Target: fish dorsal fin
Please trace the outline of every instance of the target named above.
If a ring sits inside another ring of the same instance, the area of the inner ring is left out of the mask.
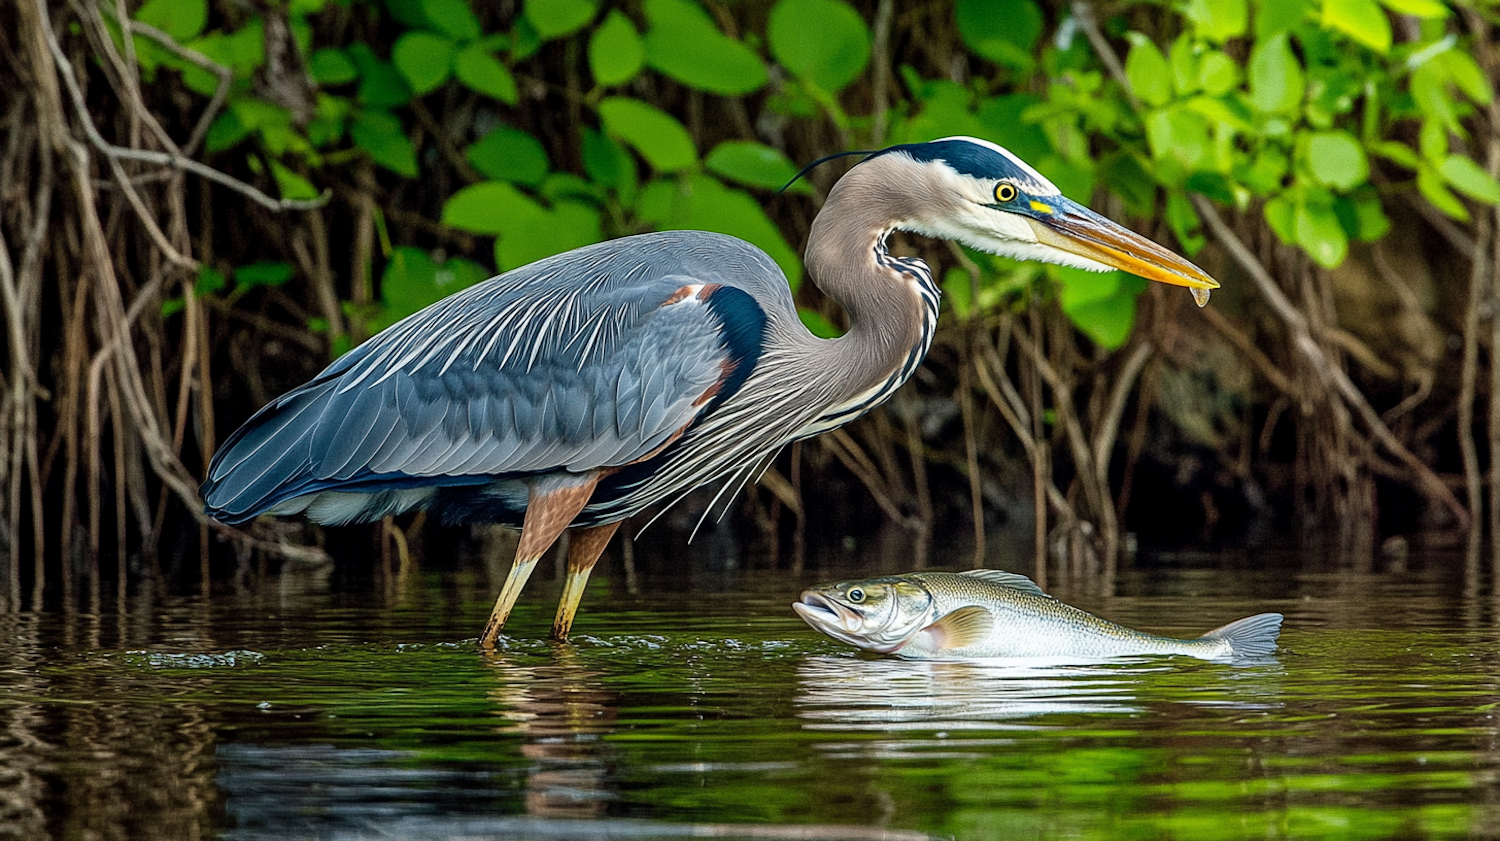
[[[957,574],[971,577],[997,585],[1038,596],[1049,597],[1036,583],[1026,576],[1016,573],[993,569],[970,569]]]
[[[950,650],[963,648],[983,642],[987,639],[994,627],[995,622],[992,614],[984,608],[976,606],[960,608],[945,615],[921,631],[930,636],[933,648],[940,650]]]

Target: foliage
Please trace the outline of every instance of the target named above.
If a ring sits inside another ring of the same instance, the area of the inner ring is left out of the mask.
[[[697,0],[646,0],[637,7],[608,9],[588,0],[531,0],[512,21],[487,21],[465,0],[351,0],[359,11],[396,28],[387,57],[367,43],[313,44],[316,17],[327,12],[326,0],[296,0],[285,11],[317,90],[312,116],[304,122],[251,84],[265,63],[261,15],[211,22],[205,0],[153,0],[136,15],[235,73],[229,106],[209,131],[209,149],[270,162],[270,174],[287,198],[310,198],[355,154],[398,176],[418,180],[437,162],[421,149],[415,109],[423,102],[467,90],[491,126],[462,151],[476,181],[453,191],[439,211],[443,224],[494,240],[494,266],[501,270],[590,242],[647,228],[706,227],[740,236],[770,251],[795,286],[802,274],[794,250],[764,210],[766,191],[786,184],[796,169],[784,151],[747,136],[726,136],[711,144],[674,113],[640,97],[638,82],[656,74],[706,96],[741,97],[767,90],[772,62],[786,74],[764,102],[781,120],[833,123],[860,146],[877,143],[869,116],[846,114],[839,93],[868,71],[872,36],[863,16],[843,0],[783,0],[770,8],[763,33],[729,35]],[[1500,201],[1500,185],[1464,152],[1464,117],[1493,99],[1490,83],[1448,24],[1448,7],[1426,0],[1387,0],[1385,9],[1420,22],[1420,38],[1394,44],[1387,14],[1372,0],[1238,0],[1155,3],[1176,15],[1177,34],[1132,30],[1145,15],[1119,16],[1105,22],[1128,43],[1122,80],[1107,75],[1072,17],[1055,20],[1056,38],[1042,39],[1047,14],[1033,0],[963,0],[954,7],[954,25],[977,65],[971,84],[924,77],[902,66],[908,100],[896,106],[888,140],[906,142],[965,132],[1011,147],[1080,200],[1107,189],[1135,216],[1161,215],[1189,253],[1205,242],[1189,196],[1196,193],[1241,209],[1259,207],[1272,231],[1325,267],[1340,265],[1352,240],[1375,241],[1390,228],[1383,202],[1409,178],[1433,206],[1458,220],[1469,218],[1462,196],[1485,204]],[[519,105],[518,66],[559,40],[582,48],[594,87],[581,93],[586,119],[576,126],[581,172],[560,167],[539,138],[508,120],[506,108]],[[1128,337],[1141,284],[1116,279],[1094,281],[1049,268],[1065,311],[1093,341],[1112,349]],[[138,36],[136,50],[149,65],[179,70],[187,87],[208,95],[214,80],[193,65]],[[1014,263],[976,254],[986,287],[1013,288]],[[427,295],[387,293],[377,323],[389,323]],[[388,270],[386,284],[416,276]]]
[[[1413,454],[1447,433],[1436,421],[1393,432],[1378,425],[1385,407],[1429,399],[1430,378],[1413,398],[1322,413],[1327,394],[1360,396],[1365,374],[1398,391],[1407,381],[1346,331],[1296,332],[1340,324],[1318,297],[1357,246],[1397,234],[1396,209],[1472,251],[1500,195],[1491,160],[1474,159],[1494,104],[1487,8],[1422,0],[1148,0],[1111,4],[1044,4],[1034,0],[966,0],[915,7],[878,0],[780,0],[766,5],[697,0],[530,0],[500,5],[461,0],[289,0],[266,4],[159,0],[120,5],[43,2],[0,7],[18,86],[2,162],[14,180],[0,230],[21,280],[0,301],[17,336],[0,440],[31,442],[5,452],[12,498],[87,498],[88,531],[96,542],[112,484],[124,487],[139,535],[162,528],[149,503],[162,477],[188,505],[218,432],[380,328],[484,276],[601,239],[666,228],[712,228],[762,246],[784,270],[812,331],[835,336],[841,317],[803,280],[798,248],[823,191],[848,162],[824,165],[777,195],[802,163],[839,151],[970,133],[1005,145],[1073,196],[1213,267],[1231,269],[1221,217],[1279,275],[1266,284],[1295,300],[1268,318],[1234,311],[1250,284],[1230,273],[1207,332],[1172,308],[1187,300],[1119,274],[1091,275],[905,241],[941,270],[946,303],[935,351],[911,402],[806,457],[841,460],[894,520],[936,521],[926,487],[963,472],[979,513],[1017,450],[1062,484],[1040,507],[1108,508],[1120,461],[1113,445],[1138,377],[1163,389],[1186,353],[1174,338],[1205,331],[1270,395],[1231,395],[1308,411],[1265,410],[1263,434],[1223,435],[1269,450],[1295,429],[1299,476],[1355,490],[1345,464],[1377,470],[1362,433],[1416,474]],[[11,506],[9,531],[43,535],[73,513],[36,502],[31,526]],[[1170,401],[1163,390],[1136,409],[1134,442]],[[1403,306],[1426,322],[1465,307],[1411,297]],[[67,351],[42,352],[41,327],[66,326]],[[87,246],[84,271],[69,263],[50,242]],[[82,166],[65,205],[40,205]],[[1466,365],[1476,358],[1477,326],[1464,326]],[[1347,450],[1302,431],[1335,428]],[[324,208],[281,213],[292,200],[323,200]],[[1441,346],[1424,370],[1449,377]],[[1466,315],[1487,311],[1478,281]],[[1149,343],[1137,334],[1146,321],[1167,335]],[[788,480],[775,500],[800,510]],[[1323,364],[1298,355],[1321,343]]]

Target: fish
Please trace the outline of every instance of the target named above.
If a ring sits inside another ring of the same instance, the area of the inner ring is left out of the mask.
[[[1212,661],[1264,658],[1275,652],[1283,618],[1280,613],[1262,613],[1232,622],[1195,639],[1177,639],[1131,630],[1055,599],[1024,575],[993,569],[977,569],[960,572],[921,572],[819,585],[804,591],[793,609],[811,627],[835,639],[871,652],[916,660],[953,660],[977,658],[1007,658],[1091,660],[1144,655],[1184,655]]]

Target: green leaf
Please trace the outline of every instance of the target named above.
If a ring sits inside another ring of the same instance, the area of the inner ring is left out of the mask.
[[[1282,186],[1288,170],[1288,161],[1285,155],[1273,147],[1263,149],[1256,155],[1249,168],[1238,172],[1240,182],[1258,195],[1268,195],[1278,191]]]
[[[1420,157],[1407,145],[1398,141],[1380,141],[1370,145],[1370,151],[1393,162],[1410,169],[1417,169],[1420,164]]]
[[[421,0],[421,16],[428,26],[456,41],[463,43],[479,38],[482,33],[480,23],[466,0]]]
[[[1059,302],[1064,312],[1077,327],[1103,348],[1112,350],[1122,346],[1129,335],[1134,322],[1137,298],[1148,282],[1120,272],[1093,273],[1077,269],[1057,268],[1056,273],[1061,281],[1059,288]]]
[[[1190,257],[1200,251],[1206,243],[1206,238],[1201,232],[1201,221],[1196,211],[1184,193],[1174,190],[1167,193],[1167,220],[1184,252]]]
[[[1244,35],[1248,27],[1249,17],[1247,0],[1189,0],[1184,10],[1187,17],[1194,22],[1198,34],[1208,40],[1219,43]]]
[[[1297,206],[1287,195],[1283,194],[1274,197],[1267,201],[1264,208],[1264,215],[1269,226],[1281,242],[1288,245],[1294,244],[1297,240],[1296,229]]]
[[[1197,45],[1189,33],[1184,32],[1175,39],[1167,54],[1167,58],[1171,71],[1171,86],[1179,96],[1195,93],[1199,88],[1199,66]]]
[[[233,269],[233,277],[238,287],[245,288],[260,286],[281,286],[294,276],[292,265],[281,261],[260,261]]]
[[[1445,124],[1436,119],[1428,119],[1423,121],[1419,130],[1418,141],[1418,146],[1421,157],[1435,166],[1440,164],[1446,158],[1449,148]]]
[[[384,313],[371,327],[382,329],[462,289],[485,280],[489,273],[477,263],[461,258],[451,258],[441,265],[437,264],[424,249],[407,246],[393,248],[381,275],[380,290]]]
[[[996,63],[1019,69],[1030,68],[1032,61],[1032,52],[1040,36],[1044,22],[1041,10],[1033,0],[958,0],[955,6],[955,18],[961,39],[972,53]]]
[[[1438,168],[1446,182],[1460,192],[1478,201],[1493,205],[1500,204],[1500,186],[1492,176],[1472,159],[1462,154],[1450,154]]]
[[[412,98],[412,92],[404,77],[393,65],[378,58],[368,46],[362,43],[355,43],[347,49],[349,56],[359,70],[360,82],[356,97],[362,104],[375,108],[390,108],[406,104]]]
[[[1444,69],[1449,80],[1454,84],[1470,99],[1479,105],[1488,105],[1494,97],[1493,88],[1489,80],[1472,55],[1458,49],[1448,49],[1434,59]]]
[[[396,117],[388,112],[373,110],[363,110],[356,114],[350,129],[351,138],[357,146],[369,154],[375,163],[405,177],[414,178],[418,173],[414,146]]]
[[[602,241],[602,232],[599,212],[594,208],[581,202],[561,201],[550,210],[544,209],[535,214],[518,214],[506,220],[495,247],[497,264],[503,272],[565,251]]]
[[[1156,160],[1175,160],[1181,163],[1184,175],[1208,164],[1212,149],[1209,121],[1195,110],[1179,107],[1155,110],[1147,115],[1145,122],[1148,144]]]
[[[1253,22],[1254,30],[1254,37],[1257,42],[1263,41],[1274,35],[1296,28],[1308,17],[1313,10],[1311,0],[1257,0]]]
[[[602,204],[606,199],[606,189],[601,185],[569,172],[550,173],[540,187],[539,194],[550,204],[555,205],[564,201],[578,200],[593,204]]]
[[[199,275],[194,285],[194,289],[197,294],[213,294],[223,290],[227,285],[227,279],[224,274],[206,263],[202,263],[200,267]]]
[[[605,130],[634,148],[656,170],[666,172],[678,170],[695,164],[698,159],[692,138],[680,122],[665,112],[638,100],[621,97],[609,97],[600,102],[598,108]]]
[[[265,64],[265,33],[263,20],[259,16],[250,18],[241,28],[231,32],[210,32],[202,37],[184,44],[188,48],[193,49],[214,61],[233,70],[236,76],[248,76]]]
[[[637,204],[637,212],[641,219],[655,225],[659,230],[684,229],[717,231],[739,237],[761,248],[779,265],[795,290],[801,280],[802,267],[797,255],[786,242],[777,226],[771,221],[758,201],[743,191],[726,187],[711,176],[698,174],[682,178],[656,179],[644,189]]]
[[[974,135],[1000,144],[1023,160],[1039,161],[1045,156],[1055,154],[1055,149],[1045,130],[1034,121],[1022,115],[1042,102],[1041,97],[1028,93],[1010,93],[982,100],[974,115],[980,124],[979,130]]]
[[[1448,8],[1438,0],[1381,0],[1382,4],[1397,14],[1403,14],[1425,19],[1445,18],[1448,14]]]
[[[474,167],[488,178],[536,187],[542,183],[549,171],[549,159],[541,143],[532,135],[519,129],[504,126],[494,129],[468,148],[466,157]]]
[[[585,172],[596,182],[621,194],[622,201],[630,201],[633,197],[638,178],[635,161],[626,150],[613,140],[598,131],[585,127],[583,131],[582,154]]]
[[[278,185],[282,198],[289,200],[307,200],[317,198],[320,193],[312,183],[302,176],[276,161],[271,160],[270,167],[274,178]]]
[[[1342,32],[1357,42],[1383,53],[1390,49],[1392,38],[1389,20],[1375,0],[1323,0],[1321,24],[1325,27]]]
[[[444,297],[436,292],[436,265],[431,256],[423,249],[407,246],[400,246],[392,249],[380,278],[380,295],[386,311],[380,321],[387,325],[416,312]]]
[[[731,140],[722,142],[712,150],[705,160],[705,165],[708,170],[728,179],[748,186],[775,189],[780,189],[796,174],[797,168],[778,150],[754,141]],[[799,182],[788,189],[792,191],[811,192],[811,188],[804,182]]]
[[[346,98],[319,93],[316,98],[314,116],[305,129],[307,140],[316,148],[321,148],[338,143],[343,137],[348,119],[352,111],[352,103]]]
[[[1369,175],[1369,169],[1363,148],[1354,136],[1344,131],[1325,131],[1307,134],[1305,149],[1305,159],[1309,169],[1318,183],[1341,190],[1348,190],[1366,181]]]
[[[814,310],[798,306],[798,313],[799,319],[806,328],[815,336],[826,339],[839,338],[843,332],[826,317]]]
[[[1223,96],[1238,87],[1240,80],[1240,72],[1238,64],[1224,52],[1212,51],[1202,57],[1199,67],[1199,83],[1205,93],[1215,96]]]
[[[744,44],[723,34],[699,5],[691,0],[645,0],[644,9],[649,26],[645,39],[646,61],[649,66],[690,87],[722,95],[739,95],[756,91],[765,85],[770,77],[762,60]]]
[[[321,85],[339,85],[354,81],[358,76],[358,69],[342,49],[327,48],[318,50],[312,54],[309,68],[314,80]]]
[[[792,74],[826,92],[836,93],[858,78],[869,62],[871,45],[870,33],[858,12],[841,0],[781,0],[772,8],[767,25],[767,35],[772,55]]]
[[[1148,39],[1132,32],[1132,47],[1127,57],[1125,68],[1126,76],[1135,95],[1148,105],[1160,106],[1169,101],[1172,95],[1171,86],[1171,72],[1165,57],[1157,46]]]
[[[510,220],[522,216],[535,216],[544,212],[540,205],[508,183],[500,181],[487,181],[461,188],[444,202],[440,218],[443,224],[478,234],[498,235]]]
[[[1356,236],[1361,242],[1372,242],[1379,240],[1389,232],[1391,225],[1389,218],[1384,212],[1378,192],[1371,187],[1360,191],[1350,198],[1346,200],[1353,213]]]
[[[514,105],[519,102],[519,92],[510,70],[482,45],[475,42],[459,52],[454,62],[455,75],[464,85],[477,92],[487,95],[507,104]]]
[[[392,50],[392,61],[416,95],[423,95],[435,89],[448,79],[452,71],[456,48],[452,41],[446,37],[423,31],[408,31],[397,40]]]
[[[634,78],[645,64],[645,44],[630,19],[618,10],[612,10],[591,36],[588,48],[590,67],[597,84],[607,86],[623,84]]]
[[[135,13],[135,20],[161,30],[179,43],[184,43],[196,37],[202,32],[207,21],[208,5],[207,0],[149,0]]]
[[[1331,205],[1308,201],[1304,201],[1297,206],[1295,220],[1295,234],[1297,242],[1315,262],[1326,268],[1334,268],[1340,265],[1347,255],[1348,243],[1347,235]]]
[[[230,109],[219,115],[211,124],[205,135],[204,144],[205,149],[210,152],[223,151],[233,147],[250,135],[253,130],[253,126],[247,126],[236,111]]]
[[[1435,59],[1421,64],[1412,73],[1409,83],[1412,99],[1428,121],[1440,123],[1445,130],[1459,133],[1463,131],[1456,108],[1457,102],[1449,90],[1447,69],[1444,63]],[[1442,144],[1446,150],[1446,137]]]
[[[1442,177],[1434,167],[1424,166],[1418,170],[1417,185],[1419,190],[1429,203],[1447,215],[1459,221],[1466,222],[1470,221],[1470,215],[1464,204],[1444,185]]]
[[[1286,113],[1296,111],[1302,101],[1305,89],[1304,72],[1288,42],[1288,36],[1283,32],[1258,43],[1252,50],[1249,62],[1249,85],[1251,102],[1262,113]]]
[[[568,35],[580,29],[592,20],[598,8],[596,0],[524,0],[524,14],[544,41]]]

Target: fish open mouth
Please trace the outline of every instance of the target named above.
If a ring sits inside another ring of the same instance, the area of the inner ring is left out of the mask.
[[[848,612],[835,602],[813,591],[805,591],[802,595],[800,601],[792,605],[795,612],[814,628],[825,633],[833,634],[833,629],[846,633],[845,617]]]
[[[816,630],[835,639],[867,651],[887,653],[895,649],[875,641],[867,634],[863,617],[856,611],[815,591],[809,590],[802,594],[800,601],[792,604],[794,611],[809,625]]]

